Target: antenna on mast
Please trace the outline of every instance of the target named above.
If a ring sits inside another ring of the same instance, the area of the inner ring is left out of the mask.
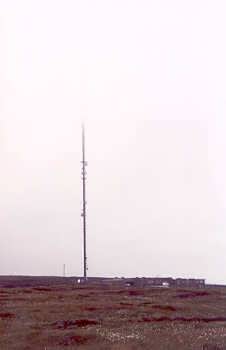
[[[85,279],[87,278],[87,270],[88,270],[87,266],[87,262],[86,243],[86,196],[86,167],[88,164],[86,160],[85,159],[85,127],[83,123],[82,125],[82,162],[81,160],[82,166],[82,178],[83,200],[82,213],[81,215],[83,219],[83,270],[84,270],[83,274]]]

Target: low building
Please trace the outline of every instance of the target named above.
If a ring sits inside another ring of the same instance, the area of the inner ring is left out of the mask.
[[[132,278],[128,279],[126,278],[122,281],[124,285],[128,286],[127,287],[131,286],[138,287],[152,287],[150,286],[157,287],[184,287],[197,288],[201,288],[205,286],[205,279],[194,279],[178,278],[174,279],[170,277],[152,277],[148,278]]]
[[[175,285],[178,287],[195,287],[200,288],[205,286],[205,279],[191,279],[181,278],[177,278],[175,281]]]

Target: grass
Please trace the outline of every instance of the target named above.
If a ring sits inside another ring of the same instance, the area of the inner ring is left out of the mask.
[[[226,349],[226,289],[222,288],[200,290],[161,288],[144,288],[122,287],[110,285],[104,287],[100,285],[85,285],[75,288],[73,284],[40,286],[18,287],[14,284],[10,288],[4,287],[0,288],[0,350],[58,350],[62,349],[115,350],[151,349],[156,350],[197,350],[201,349],[214,350]]]

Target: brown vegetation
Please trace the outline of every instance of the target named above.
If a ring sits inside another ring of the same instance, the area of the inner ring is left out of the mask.
[[[4,313],[0,313],[0,318],[3,319],[14,318],[15,316],[15,314],[8,312],[2,312]]]
[[[53,326],[56,326],[56,328],[61,329],[65,329],[70,328],[74,326],[80,327],[84,327],[92,325],[97,325],[98,323],[97,321],[88,319],[79,319],[77,320],[66,320],[58,321],[54,323],[53,322]]]
[[[221,350],[226,349],[226,289],[222,288],[199,290],[192,289],[152,288],[118,287],[114,284],[104,285],[99,284],[75,286],[74,282],[67,284],[45,284],[25,286],[28,281],[21,280],[19,287],[11,280],[0,288],[0,350],[60,350],[64,349],[105,350],[178,350]],[[7,288],[9,282],[11,287]]]

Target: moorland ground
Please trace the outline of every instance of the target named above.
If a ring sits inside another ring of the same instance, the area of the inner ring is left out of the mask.
[[[137,349],[170,350],[197,350],[205,349],[209,350],[226,349],[226,288],[185,289],[167,288],[139,288],[99,283],[93,284],[75,285],[72,279],[64,280],[32,279],[15,279],[0,278],[0,350],[58,350],[62,349],[107,350],[133,350]]]

